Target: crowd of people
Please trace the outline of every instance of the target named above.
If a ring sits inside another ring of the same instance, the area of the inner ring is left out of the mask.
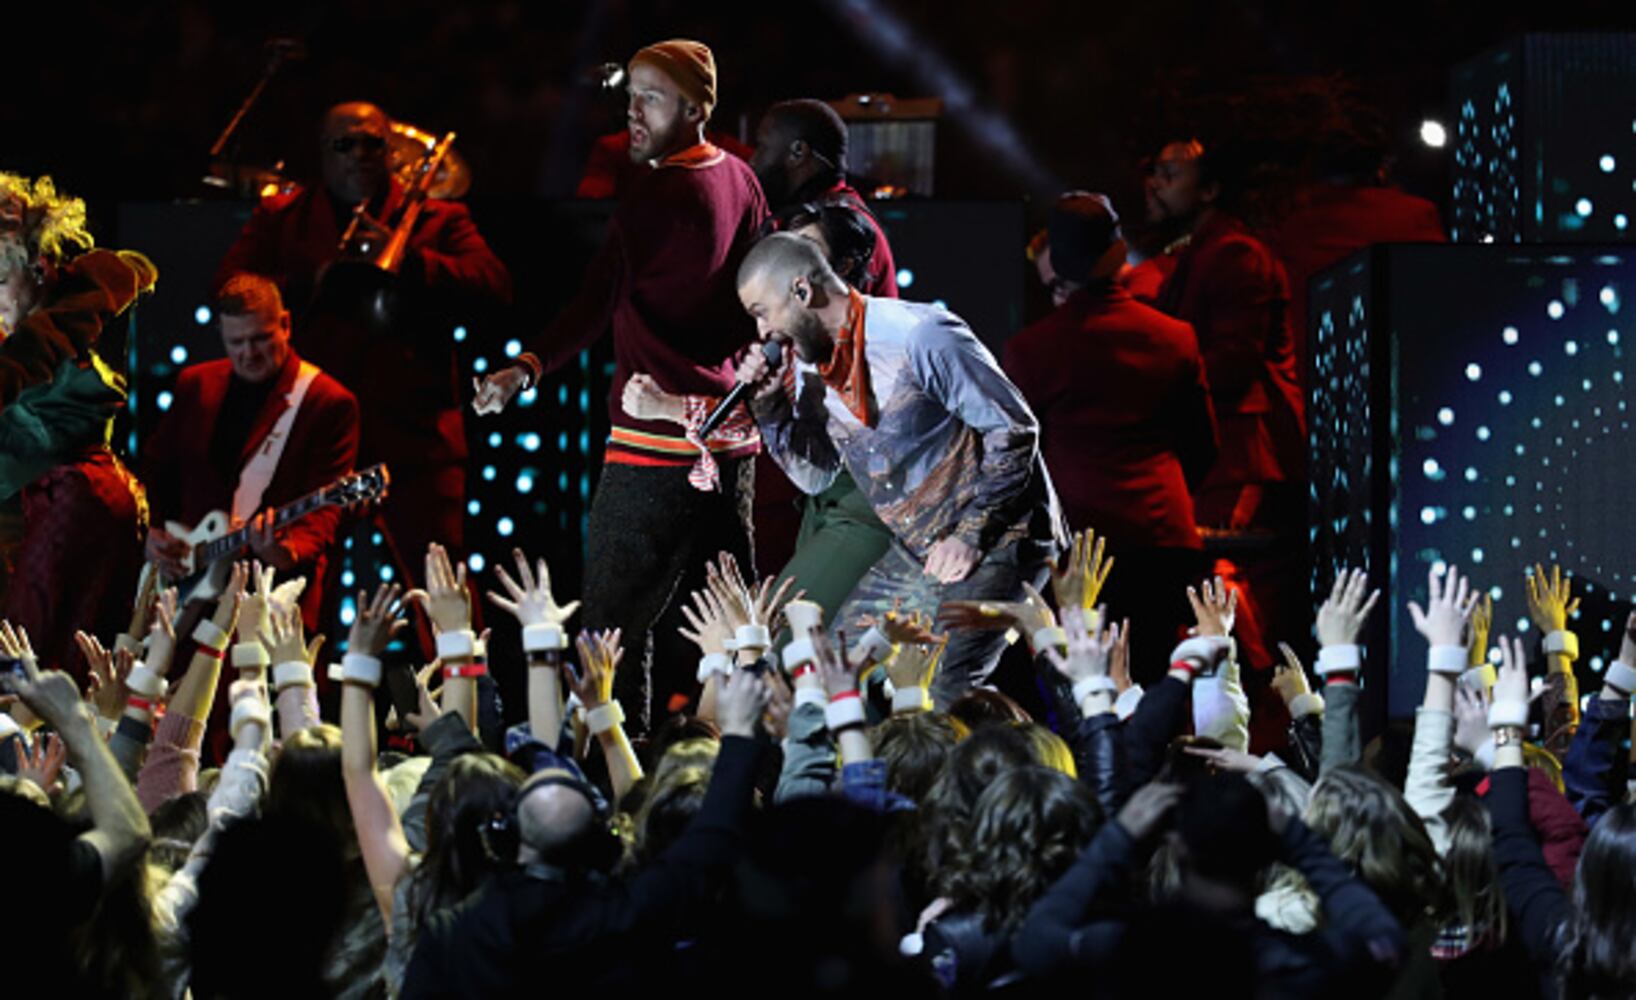
[[[1128,239],[1108,197],[1078,190],[1061,196],[1030,253],[1056,307],[993,354],[955,313],[899,298],[887,234],[846,176],[846,125],[823,101],[775,104],[747,160],[711,141],[715,56],[700,43],[672,39],[636,53],[609,234],[574,300],[505,366],[474,379],[472,409],[493,414],[611,329],[615,365],[605,466],[590,511],[584,593],[565,601],[531,538],[480,584],[461,548],[466,397],[440,320],[472,298],[506,301],[511,279],[459,204],[433,203],[410,236],[401,282],[360,313],[332,244],[355,210],[386,218],[409,194],[385,171],[386,114],[351,101],[323,119],[324,184],[264,201],[219,270],[215,305],[226,358],[188,368],[136,476],[109,445],[108,423],[125,398],[116,321],[159,275],[141,254],[94,249],[82,205],[43,180],[0,178],[0,823],[22,916],[9,939],[36,979],[72,996],[502,996],[551,989],[1147,995],[1612,997],[1636,994],[1636,815],[1625,801],[1636,613],[1600,691],[1580,700],[1573,581],[1555,568],[1526,571],[1527,613],[1541,635],[1542,684],[1521,641],[1492,635],[1493,601],[1458,568],[1434,566],[1422,602],[1387,594],[1427,642],[1423,703],[1407,731],[1362,718],[1361,688],[1386,674],[1359,644],[1381,601],[1377,568],[1342,571],[1313,617],[1302,592],[1303,364],[1290,313],[1291,285],[1358,244],[1440,236],[1416,200],[1389,193],[1350,145],[1275,228],[1248,222],[1245,173],[1231,149],[1178,140],[1155,154],[1142,231]],[[360,502],[355,467],[390,464],[394,491],[373,517],[394,562],[349,608],[345,635],[321,633],[345,581],[331,558]],[[756,572],[757,500],[776,481],[800,492],[802,529],[781,572]],[[1032,660],[1020,687],[989,684],[1009,648]]]

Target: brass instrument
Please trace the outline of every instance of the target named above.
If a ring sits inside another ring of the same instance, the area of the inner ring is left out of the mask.
[[[370,217],[365,203],[359,204],[341,237],[339,250],[343,259],[367,263],[384,273],[396,275],[401,265],[409,238],[439,173],[439,168],[450,156],[456,133],[450,130],[413,165],[411,179],[390,223]]]

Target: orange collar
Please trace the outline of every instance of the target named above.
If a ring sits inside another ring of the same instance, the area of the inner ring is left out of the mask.
[[[705,141],[659,160],[656,167],[676,166],[688,169],[700,169],[711,166],[721,161],[725,153],[718,147]]]
[[[873,426],[869,372],[865,352],[865,337],[866,299],[855,290],[849,288],[849,304],[846,319],[836,338],[833,353],[828,363],[819,367],[818,372],[823,381],[840,395],[849,412],[865,426]]]

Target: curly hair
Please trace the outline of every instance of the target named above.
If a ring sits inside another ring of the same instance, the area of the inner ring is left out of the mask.
[[[1050,767],[1032,765],[1002,772],[979,796],[973,809],[965,848],[954,861],[947,883],[955,908],[981,912],[987,929],[1014,931],[1035,901],[1070,866],[1099,826],[1100,812],[1088,790],[1072,778]]]
[[[20,175],[0,171],[0,236],[13,236],[16,240],[0,240],[0,268],[28,267],[42,257],[55,265],[93,248],[94,240],[87,227],[86,205],[82,199],[60,194],[49,175],[32,180]]]

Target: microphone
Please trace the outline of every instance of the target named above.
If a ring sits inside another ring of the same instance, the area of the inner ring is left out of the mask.
[[[706,417],[700,427],[699,433],[700,439],[706,439],[727,417],[735,407],[755,390],[755,383],[742,381],[737,383],[721,401]],[[783,351],[782,345],[777,341],[767,341],[760,347],[769,367],[769,373],[777,371],[781,364]]]

